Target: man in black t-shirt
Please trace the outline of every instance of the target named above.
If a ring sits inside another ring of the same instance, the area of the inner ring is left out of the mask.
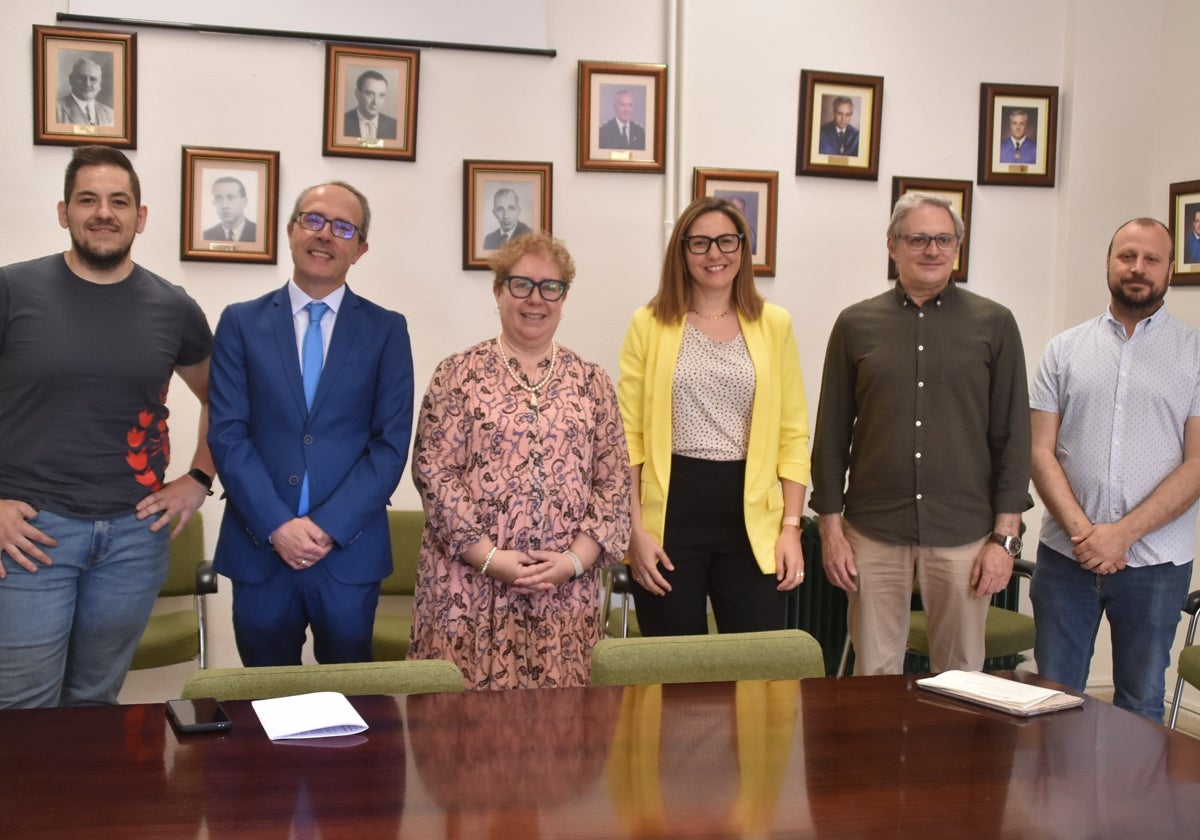
[[[59,223],[70,232],[71,246],[67,252],[0,268],[0,567],[0,708],[114,703],[166,573],[168,525],[177,516],[176,537],[209,493],[214,467],[204,439],[212,335],[202,310],[183,290],[135,264],[129,255],[134,237],[144,229],[146,217],[137,176],[125,155],[106,146],[77,148],[66,171],[64,200],[58,204]],[[170,453],[165,400],[172,373],[178,373],[202,404],[199,440],[189,473],[166,484],[164,476]]]

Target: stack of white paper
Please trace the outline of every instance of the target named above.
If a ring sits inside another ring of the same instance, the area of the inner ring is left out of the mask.
[[[369,727],[343,694],[335,692],[318,692],[307,694],[253,701],[252,705],[266,733],[271,740],[330,737],[355,734],[365,731]]]
[[[1027,709],[1063,694],[1062,691],[1014,681],[983,673],[951,670],[932,677],[916,680],[923,687],[943,690],[979,698],[1019,709]]]

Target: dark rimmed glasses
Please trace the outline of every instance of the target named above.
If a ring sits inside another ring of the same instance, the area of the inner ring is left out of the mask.
[[[738,233],[736,234],[725,234],[715,237],[700,235],[683,236],[682,240],[685,247],[689,252],[695,255],[706,255],[715,241],[719,251],[725,253],[733,253],[739,249],[744,238],[744,234]]]
[[[359,227],[347,221],[339,219],[328,219],[321,214],[313,212],[300,212],[294,217],[297,223],[304,229],[315,232],[321,232],[327,223],[332,233],[335,237],[347,240],[352,239],[354,235],[361,232]]]
[[[523,299],[529,298],[536,289],[544,301],[553,302],[561,299],[568,289],[570,284],[560,279],[547,279],[539,281],[523,276],[513,275],[505,278],[505,282],[510,293],[514,298]]]
[[[915,234],[898,234],[896,238],[904,241],[912,252],[923,252],[928,246],[932,241],[940,251],[946,252],[954,250],[958,242],[957,235],[947,233],[932,235],[919,233]]]

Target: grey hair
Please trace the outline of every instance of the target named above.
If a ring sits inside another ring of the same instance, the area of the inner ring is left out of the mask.
[[[896,202],[887,230],[887,235],[890,240],[899,236],[900,228],[908,214],[917,207],[925,205],[938,207],[948,211],[954,223],[956,236],[961,242],[964,232],[964,222],[950,200],[937,194],[914,191],[906,193]]]

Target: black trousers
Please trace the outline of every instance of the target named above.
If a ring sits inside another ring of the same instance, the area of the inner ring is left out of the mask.
[[[673,589],[664,596],[653,595],[634,582],[633,591],[638,621],[643,636],[708,634],[707,600],[711,599],[718,630],[722,633],[784,629],[786,594],[778,591],[775,575],[763,573],[755,560],[746,531],[743,512],[745,461],[709,461],[674,455],[672,461],[663,547],[675,568],[673,572],[660,566],[660,571]]]

